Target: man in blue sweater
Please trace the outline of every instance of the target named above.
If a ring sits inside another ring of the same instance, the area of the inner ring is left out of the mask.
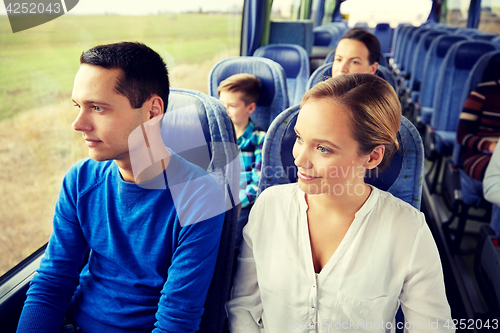
[[[94,47],[80,55],[81,66],[75,78],[72,96],[78,114],[73,124],[74,129],[81,132],[88,148],[90,157],[75,164],[65,176],[55,210],[52,235],[38,271],[31,282],[17,332],[61,332],[71,329],[80,332],[195,332],[199,326],[205,300],[216,262],[225,209],[223,192],[207,172],[191,164],[164,147],[159,134],[161,119],[166,109],[169,91],[168,73],[164,62],[158,54],[142,43],[119,43]],[[145,168],[143,156],[149,161]],[[90,249],[88,260],[83,259]]]

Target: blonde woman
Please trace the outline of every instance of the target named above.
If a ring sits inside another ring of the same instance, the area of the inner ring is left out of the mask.
[[[364,171],[387,165],[398,147],[397,137],[401,116],[397,95],[387,82],[371,74],[347,74],[330,79],[313,87],[303,98],[295,129],[297,137],[293,150],[299,182],[267,188],[257,200],[251,212],[249,221],[243,232],[244,237],[231,299],[227,305],[231,332],[389,332],[396,328],[394,318],[400,303],[405,316],[407,331],[434,332],[453,331],[449,306],[446,298],[441,265],[437,249],[422,213],[403,201],[364,182]]]

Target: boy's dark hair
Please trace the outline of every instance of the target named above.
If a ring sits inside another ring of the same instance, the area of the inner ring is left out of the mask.
[[[381,48],[380,43],[377,37],[373,34],[363,28],[358,27],[350,29],[343,35],[341,39],[351,39],[356,40],[363,43],[367,48],[369,52],[369,61],[370,65],[374,63],[379,61],[381,53]]]
[[[261,87],[261,83],[259,79],[253,75],[244,73],[233,75],[227,78],[220,83],[217,90],[218,95],[220,96],[221,91],[240,92],[244,92],[242,99],[246,106],[252,103],[257,103],[260,93]]]
[[[140,108],[153,94],[157,94],[164,101],[164,113],[168,103],[169,87],[168,71],[165,63],[160,55],[142,43],[128,42],[117,43],[97,46],[83,52],[80,58],[80,63],[98,66],[108,69],[121,69],[123,74],[119,76],[115,89],[118,93],[127,97],[130,103],[133,108]]]

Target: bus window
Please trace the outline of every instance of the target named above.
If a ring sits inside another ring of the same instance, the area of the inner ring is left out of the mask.
[[[446,5],[447,7],[447,12],[446,23],[451,26],[467,28],[468,11],[469,9],[470,0],[448,0]]]
[[[370,28],[374,28],[378,23],[382,22],[389,23],[393,28],[397,27],[399,23],[410,23],[417,26],[425,22],[429,14],[432,4],[432,0],[422,0],[418,1],[410,0],[382,0],[378,1],[356,0],[349,0],[341,4],[340,11],[342,15],[348,15],[348,25],[352,27],[359,22],[367,23]]]
[[[483,0],[481,6],[480,19],[478,29],[479,29],[485,32],[500,34],[500,0],[491,0],[487,1]]]
[[[271,17],[270,15],[271,20],[280,19],[290,20],[294,20],[298,18],[301,0],[274,0],[272,4],[271,13]]]
[[[79,57],[82,52],[96,45],[129,40],[143,42],[155,50],[164,57],[170,72],[171,86],[198,90],[206,93],[208,72],[214,63],[224,58],[239,55],[242,10],[244,0],[219,1],[209,2],[204,1],[164,2],[157,2],[153,6],[147,1],[134,2],[89,0],[80,2],[68,13],[44,24],[19,32],[13,33],[4,7],[0,8],[0,159],[1,166],[0,185],[0,254],[0,276],[13,267],[48,241],[51,230],[54,208],[63,176],[70,166],[78,160],[87,157],[88,153],[80,134],[73,130],[71,125],[77,113],[71,102],[73,79],[79,67]]]

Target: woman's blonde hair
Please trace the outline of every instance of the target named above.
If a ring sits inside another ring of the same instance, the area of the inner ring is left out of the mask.
[[[385,168],[390,162],[394,154],[399,148],[397,137],[401,119],[401,107],[396,93],[389,83],[377,76],[369,74],[352,73],[354,74],[341,75],[319,83],[308,91],[304,96],[301,103],[301,107],[311,99],[317,99],[330,98],[333,103],[348,108],[352,122],[351,132],[353,137],[359,144],[359,155],[365,155],[370,153],[379,145],[385,146],[385,152],[382,162],[378,165],[379,169]]]

